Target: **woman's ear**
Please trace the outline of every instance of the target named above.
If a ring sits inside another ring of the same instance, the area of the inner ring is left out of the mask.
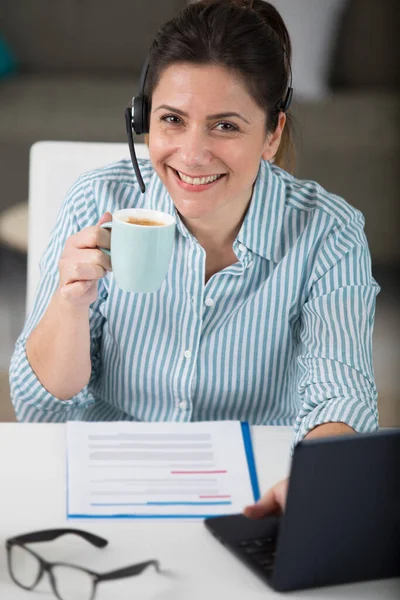
[[[262,155],[262,158],[267,161],[270,161],[277,153],[286,121],[286,115],[284,112],[280,112],[279,114],[277,127],[274,132],[268,134],[264,147]]]

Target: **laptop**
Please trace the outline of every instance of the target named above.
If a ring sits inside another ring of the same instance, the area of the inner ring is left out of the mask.
[[[242,561],[259,575],[276,591],[291,591],[309,588],[400,576],[400,430],[391,429],[370,434],[350,435],[308,440],[299,443],[294,449],[285,511],[282,516],[272,516],[259,520],[248,519],[241,514],[207,518],[205,524],[209,531]]]

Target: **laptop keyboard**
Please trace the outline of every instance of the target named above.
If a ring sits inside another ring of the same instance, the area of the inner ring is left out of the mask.
[[[269,573],[273,570],[275,561],[276,551],[276,537],[261,537],[256,539],[244,540],[238,543],[239,548],[253,561],[259,565],[263,570]]]

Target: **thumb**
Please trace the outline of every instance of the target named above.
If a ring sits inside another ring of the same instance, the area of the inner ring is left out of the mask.
[[[98,225],[100,225],[107,222],[112,221],[112,216],[110,212],[107,212],[103,214],[97,224]]]

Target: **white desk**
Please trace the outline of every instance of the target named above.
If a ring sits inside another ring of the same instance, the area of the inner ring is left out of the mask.
[[[150,569],[138,577],[99,584],[96,600],[116,599],[159,600],[258,600],[279,597],[212,537],[201,522],[166,521],[104,520],[66,521],[65,424],[23,424],[0,424],[0,598],[5,600],[49,598],[47,582],[42,582],[35,592],[29,592],[17,587],[8,577],[4,542],[7,537],[40,529],[71,526],[86,529],[109,539],[109,547],[98,549],[70,535],[49,543],[36,545],[36,550],[49,559],[68,561],[101,571],[109,570],[152,558],[159,559],[162,567],[170,571],[170,575],[159,575]],[[254,427],[253,437],[261,490],[265,490],[288,472],[291,429],[282,427]],[[331,600],[336,599],[367,600],[400,600],[400,580],[396,579],[313,590],[290,594],[290,599]]]

